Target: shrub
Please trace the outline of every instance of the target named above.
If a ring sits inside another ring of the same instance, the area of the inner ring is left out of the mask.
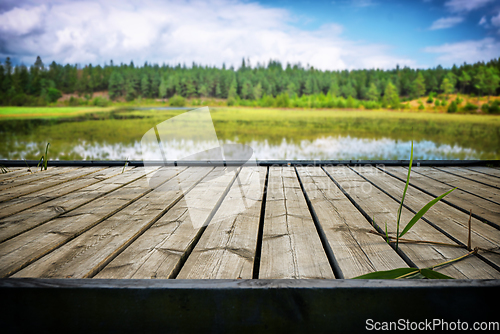
[[[489,113],[500,113],[500,101],[498,100],[496,100],[492,102],[489,108]]]
[[[173,97],[169,99],[169,105],[172,106],[179,107],[183,107],[186,105],[186,101],[184,97],[178,95],[174,95]],[[228,106],[229,104],[229,99],[228,101]]]
[[[20,93],[13,96],[10,102],[11,105],[16,106],[20,106],[27,105],[28,96],[27,95],[23,93]]]
[[[79,104],[79,99],[72,96],[71,96],[68,103],[69,103],[70,106],[78,106]]]
[[[47,98],[48,102],[54,102],[58,100],[58,99],[62,97],[62,95],[60,91],[57,89],[52,87],[47,89]]]
[[[435,99],[434,103],[436,107],[439,107],[440,105],[440,101],[437,99]]]
[[[424,110],[425,108],[423,104],[421,103],[420,102],[418,109],[419,110]]]
[[[450,113],[455,113],[457,110],[457,105],[455,101],[452,101],[448,107],[447,112]]]
[[[434,102],[433,98],[429,95],[428,100],[427,98],[426,103],[430,104]]]
[[[468,111],[476,111],[478,108],[478,106],[469,102],[467,102],[465,106],[464,105],[463,110]]]
[[[363,104],[366,109],[377,109],[381,107],[379,105],[378,102],[374,101],[364,101],[364,103]]]
[[[346,102],[344,98],[343,97],[339,97],[341,98],[337,99],[336,107],[339,108],[346,108]]]
[[[290,106],[290,102],[289,97],[287,93],[283,93],[279,95],[275,98],[276,107],[284,107],[286,108]]]
[[[101,107],[105,107],[108,106],[109,102],[109,100],[105,98],[101,97],[97,97],[93,99],[92,104],[92,105]]]
[[[446,107],[447,105],[447,101],[446,100],[442,100],[441,102],[441,106]]]

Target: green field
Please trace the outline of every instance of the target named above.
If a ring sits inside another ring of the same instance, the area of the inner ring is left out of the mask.
[[[105,108],[99,107],[0,107],[0,120],[11,119],[16,119],[20,118],[27,119],[52,118],[69,117],[77,116],[88,113],[103,112],[110,112],[116,108],[110,107]]]

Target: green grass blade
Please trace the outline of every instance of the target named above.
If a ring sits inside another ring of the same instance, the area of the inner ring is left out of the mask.
[[[411,228],[428,210],[435,204],[444,197],[453,191],[458,188],[454,188],[449,191],[434,199],[425,205],[410,221],[406,226],[399,236],[400,237],[401,237],[408,232]]]
[[[417,268],[400,268],[391,270],[383,271],[378,271],[358,276],[353,278],[354,279],[396,279],[402,276],[410,275],[412,273],[418,273],[419,269]]]
[[[42,156],[39,161],[37,165],[37,168],[40,167],[42,171],[43,166],[44,156]]]
[[[409,183],[413,158],[413,142],[412,140],[411,149],[411,153],[409,166],[408,171],[407,179],[404,190],[403,194],[397,214],[397,223],[396,240],[396,244],[395,248],[397,251],[398,247],[398,244],[400,221],[402,210],[403,204],[407,191]]]
[[[434,270],[426,269],[425,268],[420,270],[420,273],[427,278],[432,279],[454,279],[454,278],[443,274],[435,271]]]
[[[46,149],[44,159],[44,170],[47,170],[48,158],[48,150],[50,143],[48,143],[46,147]]]

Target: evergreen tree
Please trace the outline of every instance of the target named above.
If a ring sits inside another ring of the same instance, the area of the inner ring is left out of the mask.
[[[378,101],[380,94],[375,84],[375,83],[372,82],[368,91],[367,94],[368,99],[372,101]]]
[[[149,97],[150,95],[150,85],[149,78],[147,74],[144,74],[141,80],[141,95],[144,97]]]
[[[417,75],[416,79],[413,81],[412,90],[413,94],[417,97],[420,97],[425,95],[426,91],[425,80],[421,72],[420,71]]]
[[[384,92],[383,103],[393,109],[398,109],[400,104],[396,86],[389,80],[387,84]]]
[[[242,86],[241,93],[241,97],[245,99],[252,99],[253,97],[253,88],[251,84],[248,80],[245,80],[245,81]]]
[[[41,71],[44,70],[44,65],[42,61],[40,56],[37,56],[36,60],[34,64],[34,65],[37,69]]]
[[[253,89],[253,97],[257,100],[258,100],[262,97],[263,89],[262,91],[262,86],[260,82],[258,82],[258,83]]]
[[[228,94],[228,99],[236,99],[237,97],[237,86],[236,77],[232,82],[229,89]]]
[[[489,67],[485,69],[484,82],[484,90],[488,95],[488,103],[490,100],[490,96],[494,94],[498,87],[499,86],[500,78],[498,74],[498,70],[494,68],[490,67]]]
[[[461,74],[458,79],[461,84],[462,88],[462,93],[464,93],[465,89],[466,86],[471,82],[471,78],[467,71],[463,70]]]
[[[453,85],[450,81],[448,77],[445,77],[442,82],[441,86],[440,87],[443,92],[446,96],[447,99],[448,95],[452,93],[453,91]]]
[[[158,92],[158,97],[164,99],[166,97],[167,93],[167,83],[165,79],[163,78],[162,77]]]
[[[108,87],[108,92],[110,99],[114,100],[119,97],[123,94],[123,88],[124,80],[122,76],[118,71],[115,71],[111,74]]]
[[[329,94],[330,92],[331,96],[335,97],[339,96],[340,92],[339,86],[337,80],[333,80],[330,85],[329,90]]]

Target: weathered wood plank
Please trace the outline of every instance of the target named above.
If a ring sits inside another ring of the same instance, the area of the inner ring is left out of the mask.
[[[89,174],[77,179],[70,180],[68,182],[44,189],[4,202],[0,202],[0,219],[43,203],[64,195],[107,179],[111,177],[122,173],[123,169],[122,167],[112,167],[101,170],[95,173]],[[131,167],[127,167],[125,170],[131,169]]]
[[[449,167],[441,168],[435,168],[469,180],[485,184],[492,187],[500,188],[500,178],[498,177],[488,175],[465,168],[459,167]]]
[[[376,223],[383,229],[387,222],[388,231],[396,231],[396,219],[399,203],[391,198],[380,190],[348,168],[344,167],[326,167],[325,169],[342,187],[350,196],[370,217],[374,217]],[[399,243],[399,250],[420,269],[454,259],[467,254],[467,250],[455,247],[438,245]],[[455,262],[447,266],[438,268],[437,271],[452,277],[466,279],[493,278],[500,278],[500,273],[475,256],[470,256],[460,261]],[[453,241],[425,222],[417,222],[409,232],[405,234],[405,238],[416,240],[427,240],[450,243]],[[401,215],[402,227],[415,215],[403,207]]]
[[[8,167],[9,172],[0,174],[0,182],[19,177],[19,176],[23,176],[33,174],[31,173],[36,171],[32,168],[32,172],[29,172],[27,167]],[[52,169],[52,167],[48,167],[47,170]]]
[[[42,180],[35,182],[34,181],[21,185],[4,190],[0,194],[0,202],[8,201],[9,200],[28,194],[44,189],[52,187],[69,181],[75,179],[91,174],[104,169],[104,167],[90,167],[86,168],[81,168],[42,179]]]
[[[498,222],[500,215],[500,206],[490,201],[459,189],[458,188],[444,198],[443,201],[451,204],[468,211],[472,208],[475,215],[493,223]],[[427,177],[422,174],[416,173],[423,167],[412,167],[412,172],[410,182],[410,184],[430,194],[435,198],[446,192],[452,188],[452,186],[446,184]],[[406,182],[408,170],[396,167],[385,167],[384,170],[394,176]]]
[[[0,219],[0,243],[35,227],[43,224],[55,218],[68,213],[77,208],[144,176],[144,171],[141,169],[134,169],[101,182],[78,190],[46,202],[28,210],[23,211],[2,219]]]
[[[424,216],[427,219],[433,224],[464,245],[468,244],[468,223],[469,215],[440,201],[433,206]],[[400,201],[402,196],[402,190],[404,187],[404,182],[379,171],[374,168],[352,168],[375,185],[383,189],[387,193],[398,201]],[[494,249],[500,247],[500,230],[496,229],[472,217],[471,222],[472,226],[471,231],[472,248],[479,247],[486,249]],[[417,212],[429,202],[435,198],[411,186],[408,189],[404,204],[415,212]],[[500,254],[488,252],[481,252],[481,255],[493,263],[500,267]],[[398,168],[403,172],[405,170],[402,166]],[[418,224],[427,224],[422,221]]]
[[[407,265],[401,258],[385,241],[382,237],[367,232],[374,229],[370,224],[330,179],[321,168],[313,167],[297,168],[297,169],[305,191],[312,205],[344,277],[350,278],[375,271],[407,267]]]
[[[79,169],[79,167],[61,167],[57,168],[49,168],[45,171],[38,171],[14,178],[5,180],[0,183],[0,191],[2,192],[7,189],[8,189],[33,182],[39,182],[46,179],[54,176],[59,175]]]
[[[435,180],[442,183],[446,184],[452,187],[457,187],[465,191],[475,195],[481,197],[485,198],[500,205],[500,189],[488,186],[450,174],[445,172],[445,167],[441,168],[444,170],[439,170],[435,168],[431,167],[413,167],[412,170]]]
[[[267,169],[263,167],[243,167],[232,187],[194,249],[176,278],[183,279],[251,279],[253,275],[253,267],[255,258],[259,225],[264,187]]]
[[[162,217],[151,226],[148,230],[96,275],[95,278],[160,278],[165,279],[174,277],[180,268],[190,248],[203,231],[202,225],[207,224],[217,209],[217,204],[225,194],[235,177],[235,172],[228,172],[226,167],[217,167],[204,179],[200,182]]]
[[[298,181],[294,168],[286,167],[270,167],[269,172],[266,204],[259,278],[264,279],[274,279],[291,278],[295,279],[316,278],[335,278],[328,260]]]
[[[468,167],[465,167],[470,170],[488,175],[498,177],[496,178],[500,178],[500,171],[498,168],[494,168],[479,166],[472,166]]]
[[[0,244],[0,277],[5,277],[14,273],[73,239],[129,205],[151,191],[148,181],[143,177],[102,197],[97,201],[93,201],[48,222]],[[156,172],[155,176],[165,181],[175,176],[179,171],[169,168]]]
[[[138,237],[142,235],[151,225],[182,198],[185,187],[191,188],[205,176],[212,168],[208,167],[193,167],[182,173],[177,178],[173,178],[103,221],[57,249],[15,274],[14,277],[28,277],[61,278],[67,277],[80,278],[91,277],[97,273],[108,263],[119,254]],[[164,168],[168,175],[163,176],[169,178],[177,173],[177,167]],[[184,183],[183,188],[179,187],[180,182]]]

